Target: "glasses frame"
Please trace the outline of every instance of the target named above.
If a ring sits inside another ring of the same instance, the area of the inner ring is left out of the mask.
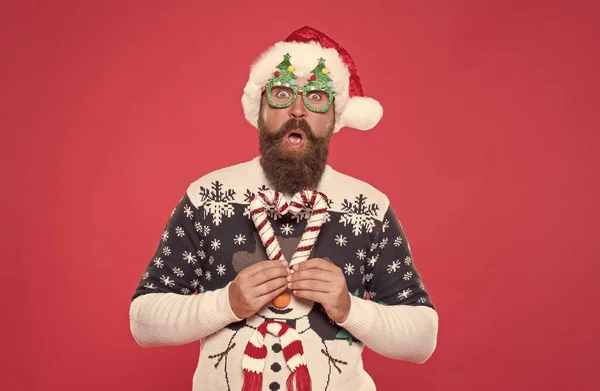
[[[327,93],[329,98],[327,104],[322,108],[316,108],[311,105],[307,99],[305,92],[305,87],[301,87],[297,85],[291,85],[287,83],[284,85],[278,82],[273,82],[269,81],[264,88],[267,93],[267,98],[271,106],[275,108],[286,108],[292,105],[296,100],[298,95],[301,95],[305,105],[310,111],[318,113],[326,113],[330,108],[332,103],[335,98],[335,93],[327,91],[324,89],[312,88],[308,88],[308,92],[317,91],[321,91]],[[283,103],[278,103],[273,101],[271,93],[273,87],[283,87],[292,89],[293,95],[289,102]]]

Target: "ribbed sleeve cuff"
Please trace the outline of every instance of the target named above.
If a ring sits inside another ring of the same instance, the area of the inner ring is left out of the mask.
[[[202,300],[200,305],[206,306],[210,304],[210,308],[207,308],[205,313],[206,318],[211,325],[218,326],[217,329],[220,329],[232,323],[243,320],[236,316],[231,308],[229,300],[229,287],[230,283],[222,289],[218,289],[210,293],[215,295],[215,300]]]
[[[351,308],[347,319],[342,323],[336,323],[345,329],[355,337],[361,339],[370,332],[374,319],[376,315],[373,303],[369,303],[368,301],[352,295],[349,293],[351,300]]]

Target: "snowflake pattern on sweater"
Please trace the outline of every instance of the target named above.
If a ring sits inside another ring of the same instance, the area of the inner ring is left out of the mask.
[[[193,183],[174,209],[163,231],[155,252],[148,264],[131,299],[150,293],[173,293],[191,295],[225,288],[243,268],[268,258],[249,214],[249,197],[269,188],[258,162],[254,160],[214,172]],[[318,189],[329,197],[327,216],[311,257],[320,257],[334,263],[344,272],[349,292],[355,296],[384,305],[415,305],[435,308],[416,268],[407,238],[395,213],[385,195],[363,182],[336,172],[328,166]],[[241,356],[251,334],[263,321],[271,319],[283,320],[299,332],[312,370],[320,373],[313,380],[314,390],[336,390],[356,370],[362,370],[360,358],[363,343],[329,319],[321,304],[295,300],[284,310],[268,306],[253,317],[230,325],[203,340],[199,367],[206,375],[223,379],[219,389],[240,390]],[[270,220],[285,257],[290,260],[305,229],[310,210],[297,216],[269,213]],[[284,388],[287,374],[283,354],[275,341],[271,346],[267,364],[273,370],[265,372],[267,389]]]

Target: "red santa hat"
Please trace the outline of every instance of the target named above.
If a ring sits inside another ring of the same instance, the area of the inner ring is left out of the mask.
[[[319,58],[323,58],[329,71],[328,76],[332,79],[335,90],[335,121],[334,132],[338,132],[343,127],[348,127],[360,130],[370,130],[378,123],[383,114],[383,109],[380,103],[372,98],[364,96],[361,82],[355,65],[349,53],[336,42],[321,32],[307,25],[293,32],[282,42],[278,42],[262,53],[252,65],[250,71],[249,79],[244,89],[242,103],[245,117],[253,126],[257,127],[261,98],[262,89],[286,54],[292,56],[290,60],[295,69],[294,74],[299,77],[307,76],[315,68]]]

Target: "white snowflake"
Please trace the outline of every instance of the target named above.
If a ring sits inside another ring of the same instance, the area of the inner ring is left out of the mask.
[[[386,218],[385,220],[382,227],[382,231],[385,232],[385,231],[388,227],[389,229],[390,223]]]
[[[148,278],[149,276],[149,272],[145,271],[147,272],[144,272],[142,276],[142,280],[144,280]]]
[[[395,261],[387,267],[388,273],[396,272],[396,271],[400,266],[401,264],[399,260]]]
[[[363,281],[366,282],[370,281],[374,277],[373,273],[368,273],[370,274],[365,274],[363,277]]]
[[[175,230],[178,237],[183,237],[185,235],[184,231],[182,227],[179,226],[175,228],[177,229]]]
[[[184,260],[186,260],[188,264],[194,264],[197,262],[196,258],[191,252],[185,251],[184,250],[183,256]]]
[[[376,297],[377,293],[373,291],[369,291],[369,297],[372,299]]]
[[[191,207],[187,205],[184,208],[184,212],[187,218],[191,219],[193,217],[193,213]]]
[[[371,246],[370,252],[371,250],[371,252],[378,248],[379,244],[377,243],[373,243]]]
[[[410,280],[412,278],[413,274],[411,271],[409,271],[405,273],[403,279],[406,280]]]
[[[199,243],[199,247],[203,247],[204,245],[204,240],[200,240]]]
[[[420,297],[418,300],[418,303],[425,304],[427,301],[428,300],[424,297]]]
[[[405,259],[404,263],[407,265],[410,265],[412,261],[412,258],[410,256],[406,256]]]
[[[183,273],[182,269],[176,267],[174,268],[173,269],[173,273],[179,277],[183,277],[184,275],[184,271]]]
[[[346,274],[351,275],[354,273],[354,265],[347,263],[345,266],[344,270]]]
[[[341,247],[346,245],[347,243],[347,238],[342,235],[337,235],[335,239],[336,244]]]
[[[283,234],[288,235],[292,234],[294,230],[293,226],[290,224],[285,224],[281,226],[281,230]]]
[[[354,203],[344,200],[342,204],[342,209],[345,213],[341,217],[339,222],[345,224],[343,226],[352,225],[352,232],[357,236],[363,232],[363,228],[368,233],[372,232],[375,225],[374,219],[380,207],[375,203],[369,204],[366,203],[366,197],[362,195],[357,196]]]
[[[362,249],[359,249],[356,254],[358,259],[361,260],[363,260],[366,256],[366,251]]]
[[[369,258],[368,263],[371,267],[375,266],[376,263],[378,259],[378,256],[373,256]]]
[[[409,288],[404,290],[400,293],[398,293],[398,298],[400,299],[404,298],[408,298],[412,292],[413,291]]]
[[[379,247],[382,249],[384,249],[387,244],[389,240],[388,238],[384,238],[380,244]]]
[[[170,278],[163,275],[162,275],[160,279],[162,283],[166,286],[173,287],[174,285],[174,281],[170,279]]]
[[[153,260],[155,268],[162,268],[164,265],[164,261],[159,257],[158,257]]]
[[[202,233],[203,231],[203,226],[200,222],[196,222],[195,221],[194,226],[197,232]]]
[[[244,243],[245,243],[246,239],[245,235],[241,234],[239,234],[235,236],[234,241],[235,244],[240,245]]]
[[[200,268],[196,268],[194,271],[194,273],[198,276],[202,276],[202,269]]]
[[[162,239],[163,241],[167,241],[169,237],[169,234],[167,230],[165,230],[162,235]]]
[[[303,208],[302,208],[297,215],[294,215],[293,217],[296,221],[297,223],[301,220],[310,218],[312,211],[311,209]]]
[[[204,259],[206,258],[206,253],[202,250],[198,250],[197,254],[199,258],[203,260]]]
[[[268,218],[272,220],[277,220],[281,218],[282,216],[282,214],[272,206],[267,206],[265,210],[266,213]]]
[[[192,279],[191,285],[193,288],[197,288],[200,284],[200,281],[198,279],[194,279],[193,281]]]
[[[211,248],[214,250],[218,250],[220,248],[221,244],[220,240],[218,239],[214,239],[211,243]]]
[[[211,188],[200,187],[200,191],[201,201],[204,202],[203,207],[205,218],[207,214],[211,214],[213,218],[213,223],[217,226],[221,224],[223,220],[223,215],[229,218],[234,215],[234,206],[230,203],[234,201],[235,190],[230,190],[224,191],[222,183],[217,181],[211,183]]]
[[[164,248],[163,246],[163,253],[165,256],[169,256],[171,253],[171,251],[169,247],[165,246]]]
[[[216,270],[217,274],[221,276],[225,274],[226,270],[225,266],[223,264],[219,264]]]
[[[402,237],[400,236],[399,236],[395,239],[394,244],[394,246],[398,247],[401,246],[402,241]]]
[[[209,263],[211,266],[214,262],[215,261],[214,256],[211,255],[209,258]]]
[[[205,275],[205,279],[208,281],[212,280],[211,279],[211,275],[210,271],[206,271]]]
[[[251,214],[249,205],[248,204],[245,208],[243,215],[244,216],[248,217],[248,219],[251,219]]]
[[[206,290],[205,289],[201,284],[198,289],[199,294],[200,293],[202,293]]]
[[[210,227],[208,225],[204,225],[206,226],[203,226],[203,232],[204,236],[205,236],[209,235],[210,231]]]
[[[189,289],[187,288],[182,288],[181,292],[183,293],[181,294],[187,295],[191,293]]]
[[[158,288],[151,283],[146,283],[144,286],[144,288],[151,289],[155,290],[156,289]]]
[[[364,275],[365,268],[364,265],[361,265],[360,269],[359,270],[361,275]]]
[[[422,281],[421,283],[420,281],[419,288],[424,291],[426,290],[424,285]]]

